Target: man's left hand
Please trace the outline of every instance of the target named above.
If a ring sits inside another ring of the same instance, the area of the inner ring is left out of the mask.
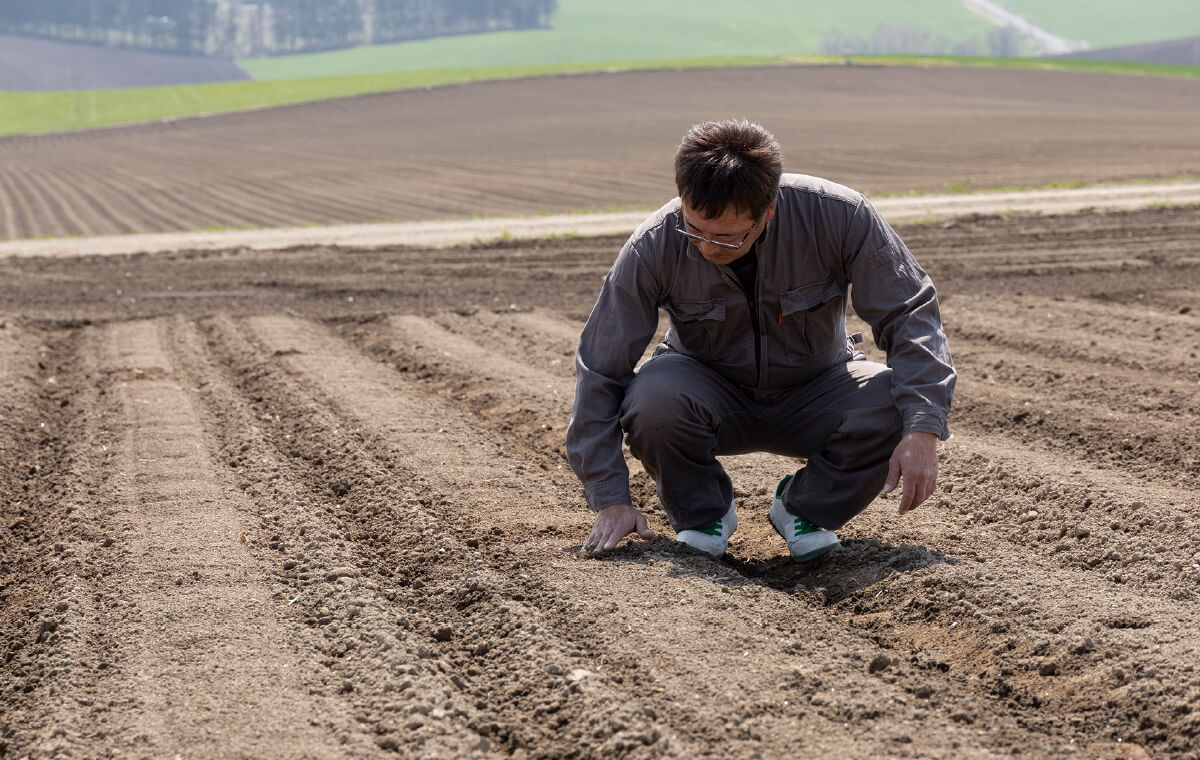
[[[937,436],[927,432],[911,432],[904,436],[891,456],[887,478],[882,493],[887,494],[894,490],[900,481],[903,480],[902,494],[899,506],[899,514],[903,514],[915,508],[925,501],[935,490],[938,466],[936,448]]]

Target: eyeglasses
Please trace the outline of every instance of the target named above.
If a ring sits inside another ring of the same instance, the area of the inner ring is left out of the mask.
[[[737,250],[741,248],[748,237],[759,224],[760,219],[747,231],[737,243],[722,242],[711,238],[706,238],[687,231],[681,226],[676,227],[676,231],[697,244],[704,243],[710,243],[717,246],[728,249]]]

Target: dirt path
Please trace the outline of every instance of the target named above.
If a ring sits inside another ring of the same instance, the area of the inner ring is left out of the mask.
[[[1200,734],[1196,631],[1200,626],[1200,453],[1194,438],[1200,406],[1200,210],[1188,208],[1057,217],[981,217],[899,229],[937,280],[961,382],[937,495],[906,519],[883,499],[842,531],[844,548],[813,566],[793,566],[764,518],[771,487],[795,462],[764,455],[727,458],[742,522],[721,562],[674,545],[646,475],[634,467],[634,497],[661,536],[593,559],[575,553],[591,520],[564,458],[562,436],[572,397],[574,337],[621,239],[576,239],[428,250],[171,253],[140,257],[23,258],[0,263],[0,422],[0,755],[15,757],[303,756],[320,757],[786,757],[800,749],[842,757],[972,757],[1195,758]]]
[[[56,257],[234,249],[279,250],[300,246],[325,246],[363,249],[399,246],[436,247],[505,240],[628,234],[644,220],[649,211],[579,214],[409,223],[115,236],[0,242],[0,257]],[[873,202],[892,224],[941,221],[959,216],[1002,213],[1063,214],[1088,209],[1106,211],[1157,206],[1200,204],[1200,182],[1169,182],[1059,189],[878,198]]]

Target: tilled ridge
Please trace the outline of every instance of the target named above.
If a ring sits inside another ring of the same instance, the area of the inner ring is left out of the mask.
[[[1006,437],[974,438],[961,434],[943,453],[945,494],[911,517],[892,522],[882,504],[847,527],[845,549],[805,573],[778,562],[775,538],[752,519],[755,506],[769,501],[765,487],[739,493],[739,508],[749,514],[731,546],[731,566],[751,581],[834,604],[849,627],[866,631],[895,658],[919,669],[946,672],[957,687],[996,701],[989,709],[1006,711],[1034,730],[1090,746],[1133,739],[1174,750],[1195,730],[1177,711],[1192,687],[1189,674],[1173,665],[1189,656],[1190,648],[1176,637],[1193,625],[1190,609],[1177,603],[1192,598],[1197,576],[1187,560],[1198,548],[1192,538],[1190,492],[1159,485],[1148,489],[1078,459],[1048,461],[1020,452]],[[536,361],[520,365],[523,340],[510,315],[441,316],[436,320],[455,328],[455,334],[415,317],[394,317],[385,323],[359,323],[351,332],[356,343],[420,381],[429,393],[449,398],[500,434],[522,433],[534,460],[552,455],[559,441],[538,434],[538,428],[566,417],[570,379],[546,372]],[[730,457],[727,466],[737,483],[765,482],[791,466],[779,457]],[[1166,621],[1158,630],[1122,629],[1111,613],[1112,606],[1142,610],[1142,618]],[[538,413],[516,429],[501,409],[514,398]],[[1140,517],[1150,498],[1156,510],[1177,507],[1173,520],[1156,525]],[[1163,653],[1149,661],[1128,655],[1153,640]],[[1024,591],[1016,596],[997,584],[996,566]],[[973,726],[981,716],[964,707],[954,720]],[[1099,586],[1098,593],[1072,600],[1076,588]],[[1121,689],[1118,701],[1102,698],[1109,685]],[[944,547],[945,554],[924,549],[925,545]],[[921,693],[946,689],[926,684]],[[513,340],[496,338],[515,331]]]
[[[409,470],[392,450],[426,449],[430,426],[440,424],[421,403],[395,395],[390,412],[403,437],[385,444],[354,420],[341,417],[324,396],[329,359],[378,367],[362,357],[314,355],[308,346],[279,343],[277,331],[282,328],[321,329],[292,320],[265,318],[251,321],[266,347],[248,343],[235,325],[220,320],[208,326],[210,348],[217,356],[277,358],[234,361],[238,387],[268,424],[271,443],[289,455],[285,468],[296,471],[313,493],[296,495],[296,504],[314,506],[298,524],[272,512],[274,528],[297,548],[282,574],[308,623],[324,631],[329,667],[348,683],[360,720],[377,725],[383,747],[421,753],[514,752],[532,755],[635,756],[690,755],[686,741],[670,735],[629,693],[617,690],[582,658],[574,645],[545,628],[544,614],[526,605],[540,584],[515,569],[528,563],[502,544],[501,532],[481,526],[465,533],[450,530],[442,515],[429,512],[430,496],[423,472]],[[231,460],[244,475],[246,491],[261,500],[278,493],[284,478],[262,471],[254,443]],[[329,502],[322,508],[313,502],[316,493]]]
[[[111,534],[95,519],[94,496],[101,478],[95,461],[105,461],[106,453],[89,432],[99,412],[100,398],[86,382],[91,372],[78,351],[87,334],[66,329],[40,329],[0,319],[0,375],[0,436],[3,467],[0,471],[0,515],[4,530],[0,532],[0,676],[0,754],[54,756],[82,746],[97,732],[84,713],[107,709],[108,701],[97,705],[95,693],[69,695],[68,685],[89,680],[105,663],[94,648],[101,634],[104,600],[91,592],[90,581],[106,574],[113,543]]]
[[[407,383],[301,321],[274,317],[249,320],[256,333],[291,371],[313,383],[348,420],[396,451],[404,465],[432,491],[434,513],[456,532],[499,528],[511,544],[524,547],[530,573],[515,576],[538,589],[535,598],[547,621],[585,653],[619,683],[635,683],[656,714],[668,716],[677,736],[704,737],[696,749],[702,754],[745,751],[781,752],[798,740],[845,750],[846,738],[840,725],[851,718],[872,725],[872,737],[855,736],[854,756],[869,756],[910,739],[905,724],[927,709],[942,711],[941,701],[925,701],[932,693],[953,693],[953,700],[988,700],[951,686],[940,673],[902,663],[882,677],[863,660],[876,646],[830,621],[822,612],[770,587],[744,581],[732,568],[683,552],[667,541],[635,545],[612,555],[618,561],[595,563],[558,554],[537,536],[575,524],[579,536],[586,530],[586,513],[562,514],[563,489],[577,503],[577,485],[546,476],[539,472],[514,472],[494,456],[495,439],[437,398],[406,387]],[[924,730],[922,741],[936,752],[964,744],[966,734],[979,757],[1026,740],[1009,717],[990,717],[992,740],[981,747],[974,728],[949,720],[935,730]],[[413,430],[413,393],[437,429]],[[720,683],[705,679],[704,662],[720,663]],[[895,703],[896,715],[884,716],[866,704]],[[424,431],[421,447],[411,450],[405,442]],[[622,604],[604,602],[615,587]],[[743,711],[747,697],[764,709]],[[823,672],[817,679],[808,674],[813,666]],[[626,562],[639,564],[633,577]],[[471,504],[465,525],[461,509]],[[513,493],[514,503],[496,494]],[[978,714],[991,714],[980,704]]]
[[[105,413],[83,436],[113,455],[104,481],[91,491],[98,503],[88,515],[107,536],[100,544],[121,553],[122,563],[104,563],[100,576],[86,576],[100,624],[74,653],[83,661],[68,668],[80,675],[58,685],[61,697],[69,706],[58,734],[65,741],[54,750],[122,755],[196,757],[251,755],[258,757],[321,757],[328,736],[320,729],[329,710],[311,697],[297,667],[299,662],[273,615],[273,603],[257,568],[239,539],[244,536],[241,497],[207,455],[207,438],[190,392],[183,389],[163,347],[159,322],[132,322],[94,332],[88,346],[101,392],[109,398],[97,406]]]

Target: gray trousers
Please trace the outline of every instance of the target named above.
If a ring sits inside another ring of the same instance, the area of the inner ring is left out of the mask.
[[[863,510],[879,493],[886,479],[890,456],[901,437],[902,421],[891,396],[891,369],[877,363],[857,360],[834,366],[805,385],[779,392],[759,392],[738,387],[699,361],[679,353],[665,353],[646,361],[627,389],[619,420],[631,450],[656,482],[659,499],[675,531],[705,527],[723,516],[733,498],[732,484],[716,456],[763,452],[808,459],[786,488],[782,499],[789,513],[834,531]]]

